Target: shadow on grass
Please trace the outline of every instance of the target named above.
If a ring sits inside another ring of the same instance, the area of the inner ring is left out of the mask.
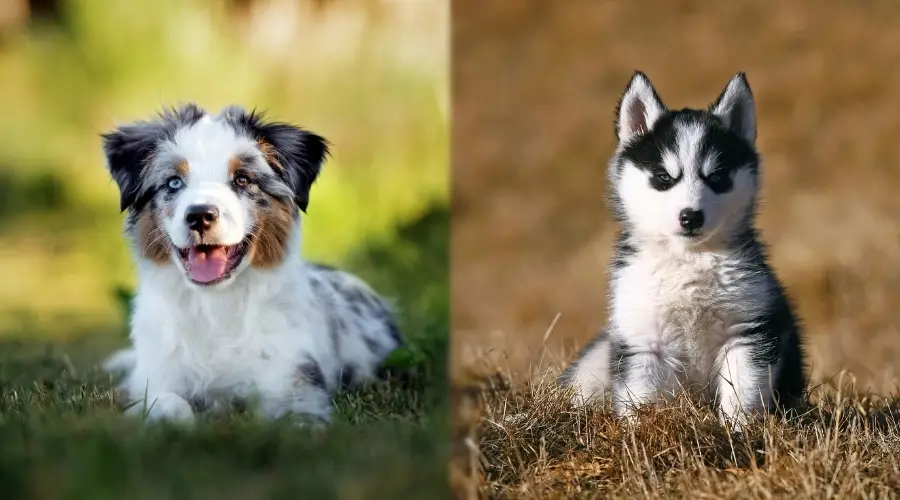
[[[165,425],[141,426],[138,422],[120,417],[109,378],[94,365],[121,340],[112,335],[88,337],[68,345],[21,341],[0,344],[0,491],[10,498],[50,497],[57,498],[296,498],[299,493],[311,498],[446,498],[447,429],[446,372],[448,333],[448,208],[437,205],[415,221],[398,228],[390,239],[364,248],[344,265],[372,283],[377,289],[394,298],[408,348],[393,358],[388,381],[367,390],[338,395],[335,423],[326,430],[316,431],[260,422],[247,415],[210,416],[193,431]]]

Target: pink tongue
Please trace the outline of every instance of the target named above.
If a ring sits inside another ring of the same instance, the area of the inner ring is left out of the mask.
[[[228,261],[226,247],[217,247],[205,248],[199,252],[197,248],[192,248],[189,253],[188,259],[189,263],[189,274],[194,281],[205,283],[211,282],[219,278],[225,273]]]

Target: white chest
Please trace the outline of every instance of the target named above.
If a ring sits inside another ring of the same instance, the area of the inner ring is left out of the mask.
[[[248,301],[226,295],[200,299],[183,295],[177,305],[172,303],[175,298],[161,294],[145,294],[140,297],[135,311],[133,337],[136,348],[151,365],[147,369],[163,375],[187,394],[228,395],[248,395],[262,387],[269,387],[289,381],[299,355],[312,340],[306,330],[309,325],[297,318],[298,306],[263,297]]]
[[[255,331],[243,327],[237,319],[233,325],[220,325],[213,329],[211,324],[195,325],[193,329],[187,329],[184,324],[175,331],[181,332],[174,341],[170,362],[183,373],[184,381],[197,392],[215,393],[219,391],[230,393],[247,394],[263,383],[273,369],[283,365],[280,361],[293,350],[284,337],[284,332],[259,325]]]
[[[713,255],[694,255],[679,257],[638,254],[631,259],[630,264],[619,271],[613,280],[612,320],[617,334],[621,335],[635,348],[654,352],[663,357],[706,371],[710,368],[719,349],[727,340],[730,326],[741,322],[741,316],[733,305],[736,288],[729,284],[727,268],[721,257]]]

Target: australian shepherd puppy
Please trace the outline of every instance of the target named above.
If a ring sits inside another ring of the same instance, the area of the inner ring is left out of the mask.
[[[386,356],[402,343],[390,305],[359,278],[336,269],[306,262],[300,256],[301,212],[306,213],[311,188],[329,151],[326,139],[291,124],[266,120],[259,114],[231,105],[215,116],[192,104],[163,112],[151,120],[120,126],[102,136],[107,168],[120,189],[121,210],[127,211],[125,230],[136,258],[139,278],[131,316],[131,347],[112,355],[105,364],[106,370],[124,375],[119,390],[132,402],[128,411],[146,414],[148,418],[190,422],[199,410],[242,404],[268,418],[299,416],[320,423],[329,422],[334,389],[372,380]]]

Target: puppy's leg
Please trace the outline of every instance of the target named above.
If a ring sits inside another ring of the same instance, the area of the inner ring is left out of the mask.
[[[757,326],[736,325],[730,328],[730,340],[721,348],[718,358],[718,378],[717,397],[722,423],[730,426],[735,430],[739,430],[748,422],[750,414],[756,414],[771,407],[778,357],[777,340]]]
[[[130,402],[126,413],[131,415],[144,416],[149,420],[166,420],[183,423],[192,423],[195,418],[194,412],[190,404],[184,396],[185,392],[183,386],[180,382],[179,372],[175,366],[157,365],[150,369],[138,359],[134,367],[134,371],[125,377],[120,388],[127,395]]]
[[[296,388],[292,393],[280,396],[269,395],[261,399],[261,411],[266,418],[273,420],[286,417],[297,418],[303,423],[315,425],[328,425],[331,421],[332,406],[329,394],[320,388],[309,386]]]
[[[664,349],[658,347],[658,342],[646,343],[639,338],[626,340],[616,336],[611,338],[610,347],[610,358],[612,381],[614,410],[618,416],[633,418],[635,406],[653,402],[664,395],[673,393],[676,387],[679,363],[675,357]]]
[[[570,387],[574,389],[571,402],[576,406],[600,401],[609,391],[610,373],[610,362],[609,339],[606,331],[601,331],[591,342],[582,349],[577,358],[559,377],[558,384],[563,387]]]
[[[153,421],[158,421],[163,420],[187,424],[193,423],[195,419],[193,410],[189,402],[174,392],[156,392],[142,400],[138,400],[133,402],[132,406],[128,408],[127,412],[132,415],[145,415],[148,420]]]
[[[260,410],[267,419],[277,419],[290,416],[310,421],[316,425],[325,425],[331,421],[332,403],[321,368],[313,359],[307,358],[298,367],[295,377],[289,380],[287,386],[271,389],[261,393]]]

